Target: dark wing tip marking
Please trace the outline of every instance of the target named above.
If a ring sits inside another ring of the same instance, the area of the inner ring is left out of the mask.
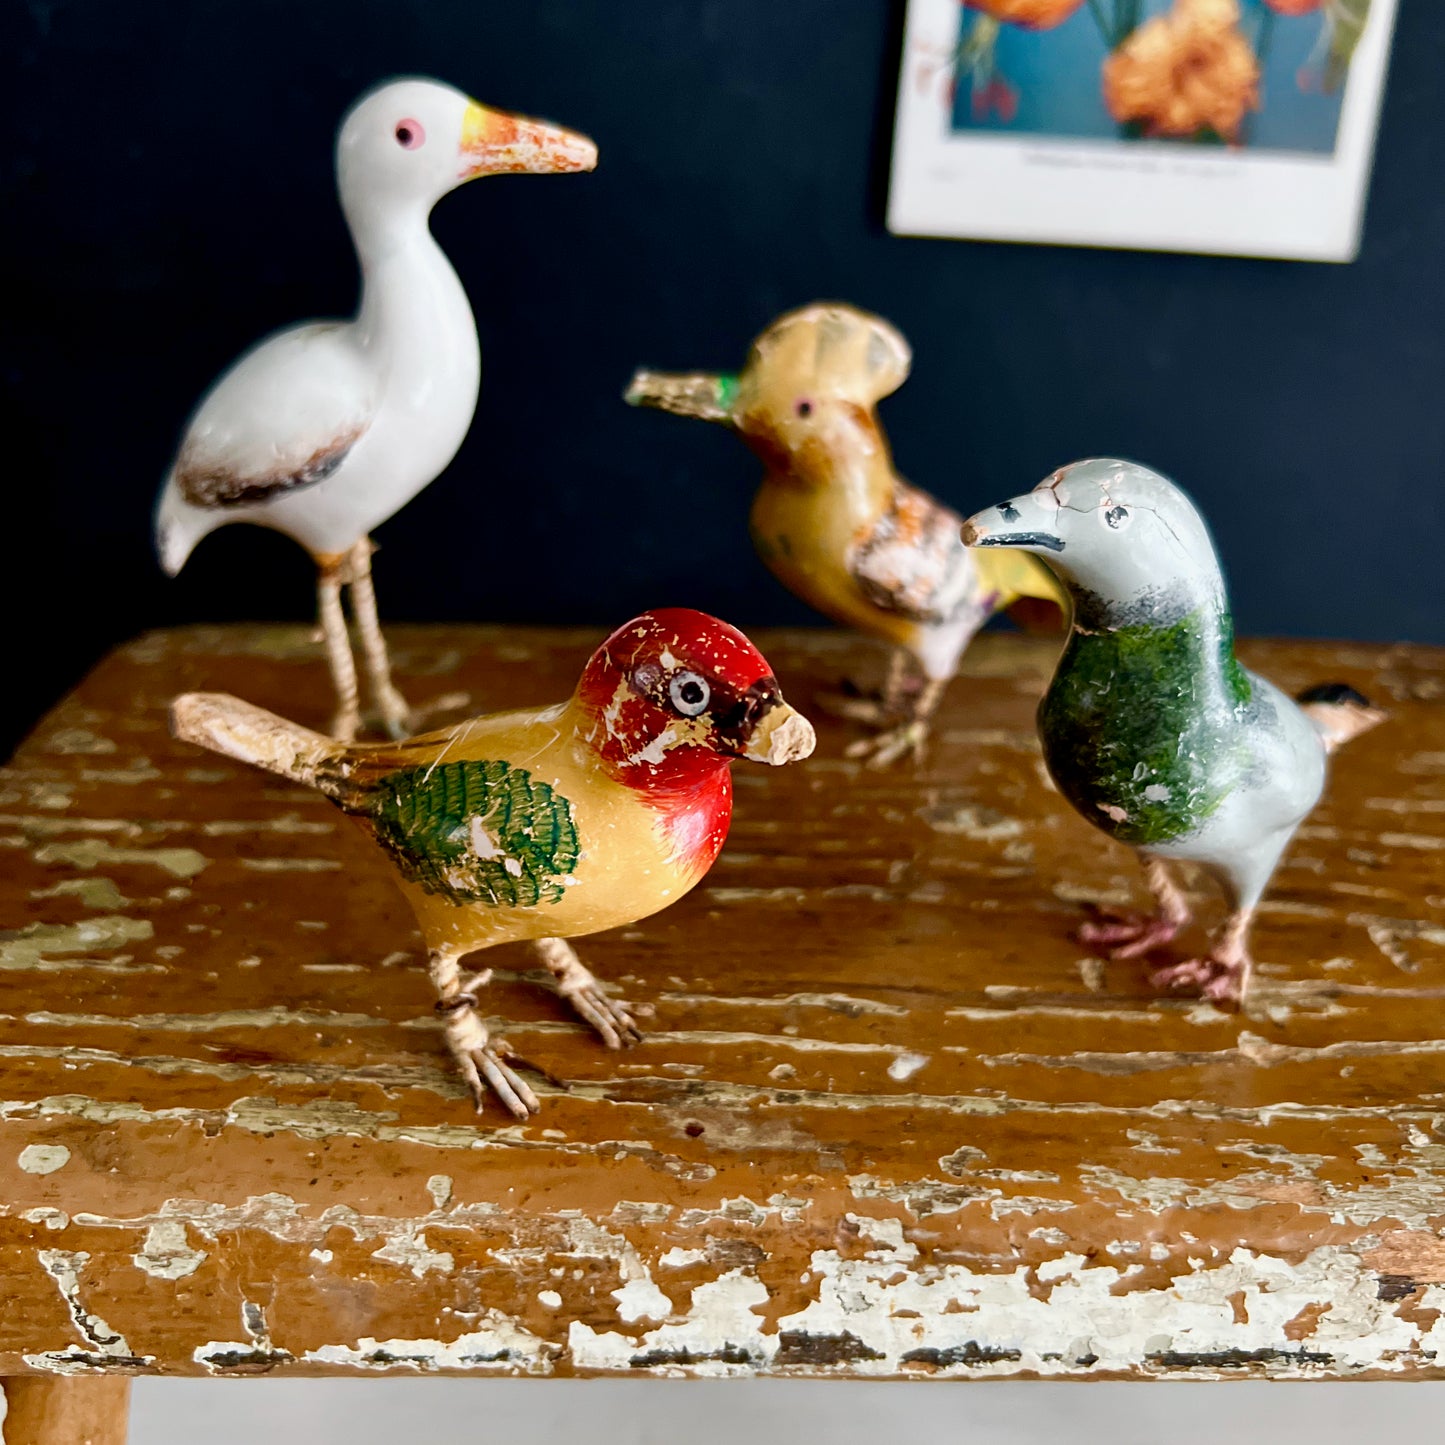
[[[1317,703],[1336,706],[1350,704],[1358,707],[1369,708],[1373,706],[1365,696],[1348,684],[1340,682],[1331,682],[1314,685],[1297,694],[1295,700],[1302,704]]]
[[[177,486],[183,498],[192,505],[205,508],[226,508],[252,504],[320,483],[335,474],[360,438],[366,428],[358,427],[334,439],[316,450],[298,468],[246,476],[221,467],[208,467],[187,459],[187,449],[183,451],[176,469]]]

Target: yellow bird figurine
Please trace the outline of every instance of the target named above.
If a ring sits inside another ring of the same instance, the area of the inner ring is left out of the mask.
[[[761,558],[789,589],[832,619],[893,644],[895,652],[881,699],[850,698],[837,710],[882,729],[876,737],[853,743],[847,751],[882,768],[909,754],[921,757],[932,715],[970,640],[991,616],[1026,597],[1068,607],[1062,587],[1036,558],[1019,553],[972,554],[960,541],[961,517],[898,476],[874,408],[907,378],[911,359],[908,343],[890,323],[844,303],[817,303],[781,316],[756,339],[741,374],[636,372],[626,393],[627,402],[733,426],[762,461],[766,472],[751,512],[751,532]]]
[[[519,1119],[538,1111],[538,1098],[509,1064],[481,1021],[477,991],[491,974],[463,975],[460,958],[502,942],[531,940],[563,996],[613,1049],[641,1038],[627,1005],[608,996],[565,939],[633,923],[681,897],[705,875],[723,845],[732,813],[730,758],[743,758],[778,765],[807,757],[815,745],[812,725],[785,703],[768,663],[743,634],[712,617],[680,608],[645,613],[616,631],[592,656],[570,701],[555,706],[481,717],[399,743],[349,744],[321,735],[228,695],[191,693],[173,701],[172,730],[177,737],[316,788],[358,821],[383,849],[397,873],[424,937],[449,1047],[481,1108],[487,1085]]]

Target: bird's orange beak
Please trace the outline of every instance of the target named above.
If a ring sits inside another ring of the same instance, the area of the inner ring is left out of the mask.
[[[548,123],[481,106],[473,101],[465,111],[460,148],[461,178],[465,180],[481,175],[505,173],[563,173],[593,170],[597,160],[597,147],[589,138]]]

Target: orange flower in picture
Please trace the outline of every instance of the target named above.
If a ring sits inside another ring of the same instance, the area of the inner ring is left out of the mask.
[[[1323,6],[1326,0],[1264,0],[1264,4],[1278,14],[1290,17],[1302,16],[1320,10]]]
[[[967,7],[977,10],[999,22],[1015,25],[1027,30],[1048,30],[1060,24],[1072,16],[1083,4],[1085,0],[966,0]]]
[[[1240,11],[1238,0],[1176,0],[1171,10],[1140,25],[1105,61],[1102,72],[1103,99],[1110,113],[1120,124],[1136,124],[1150,137],[1190,138],[1207,131],[1235,143],[1246,115],[1259,107],[1260,66],[1254,51],[1239,29]]]

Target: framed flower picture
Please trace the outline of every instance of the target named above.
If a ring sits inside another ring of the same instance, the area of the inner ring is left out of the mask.
[[[1397,0],[909,0],[889,202],[888,227],[896,233],[1339,261],[1356,256]]]

